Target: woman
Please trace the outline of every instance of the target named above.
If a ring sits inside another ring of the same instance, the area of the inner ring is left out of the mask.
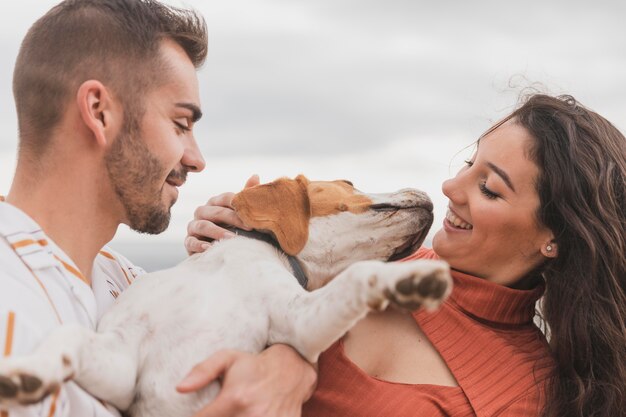
[[[625,416],[626,404],[626,138],[602,117],[578,104],[572,97],[533,96],[479,139],[475,155],[454,178],[443,183],[443,193],[451,200],[443,227],[435,236],[432,250],[422,249],[409,258],[440,258],[450,263],[456,285],[448,302],[434,315],[419,311],[409,315],[393,311],[368,316],[320,358],[318,389],[302,411],[305,416],[446,416]],[[210,208],[198,211],[199,220],[190,224],[187,248],[193,253],[201,244],[191,236],[220,236],[220,232],[200,232],[209,229],[207,221],[236,223]],[[542,296],[542,312],[549,342],[533,323],[535,301]]]

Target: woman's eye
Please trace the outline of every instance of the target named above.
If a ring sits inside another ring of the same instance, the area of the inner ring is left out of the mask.
[[[481,193],[485,195],[487,198],[491,199],[495,199],[500,197],[500,195],[488,189],[485,182],[481,182],[479,186]]]

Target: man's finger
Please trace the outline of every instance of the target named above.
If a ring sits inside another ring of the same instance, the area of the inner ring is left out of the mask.
[[[222,220],[224,216],[235,211],[231,208],[222,206],[212,205],[208,205],[198,206],[194,212],[194,219],[199,220],[208,220],[214,222],[218,222]]]
[[[208,200],[207,205],[211,205],[227,207],[232,207],[232,200],[235,194],[231,192],[226,192],[228,193],[223,193],[216,196],[212,197]]]
[[[205,220],[194,220],[188,224],[188,235],[193,236],[199,238],[208,238],[214,240],[220,240],[235,237],[235,233],[221,227],[212,222]]]
[[[216,206],[202,206],[197,208],[194,214],[194,218],[197,220],[206,220],[213,223],[226,225],[244,229],[245,230],[252,230],[247,227],[239,217],[235,211],[229,208]],[[208,235],[208,237],[217,238],[217,237]]]
[[[244,189],[247,188],[249,188],[260,184],[260,178],[257,174],[253,174],[246,182]]]
[[[176,388],[178,392],[185,393],[192,392],[204,387],[214,380],[218,378],[224,371],[230,367],[239,355],[239,353],[233,351],[225,350],[218,352],[206,360],[196,365],[182,381],[178,384]]]
[[[201,240],[193,236],[187,236],[184,242],[185,249],[186,249],[189,255],[206,251],[211,245],[211,243]]]
[[[224,396],[219,394],[212,402],[197,413],[192,417],[222,417],[233,416],[240,409],[237,403],[228,399]]]

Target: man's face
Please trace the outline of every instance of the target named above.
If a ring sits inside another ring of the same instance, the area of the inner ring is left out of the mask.
[[[171,206],[176,202],[178,194],[177,188],[183,184],[189,171],[198,172],[204,168],[205,164],[192,133],[193,124],[200,116],[198,85],[195,68],[182,49],[171,41],[164,41],[161,48],[161,53],[166,65],[166,80],[143,97],[142,102],[145,111],[142,117],[138,117],[131,108],[126,111],[124,125],[112,144],[106,156],[106,165],[111,183],[125,211],[125,223],[138,232],[156,234],[165,230],[169,223]]]

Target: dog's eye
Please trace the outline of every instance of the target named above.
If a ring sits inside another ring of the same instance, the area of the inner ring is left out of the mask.
[[[347,180],[340,180],[347,184],[351,186],[351,187],[355,187],[354,186],[352,182]]]

